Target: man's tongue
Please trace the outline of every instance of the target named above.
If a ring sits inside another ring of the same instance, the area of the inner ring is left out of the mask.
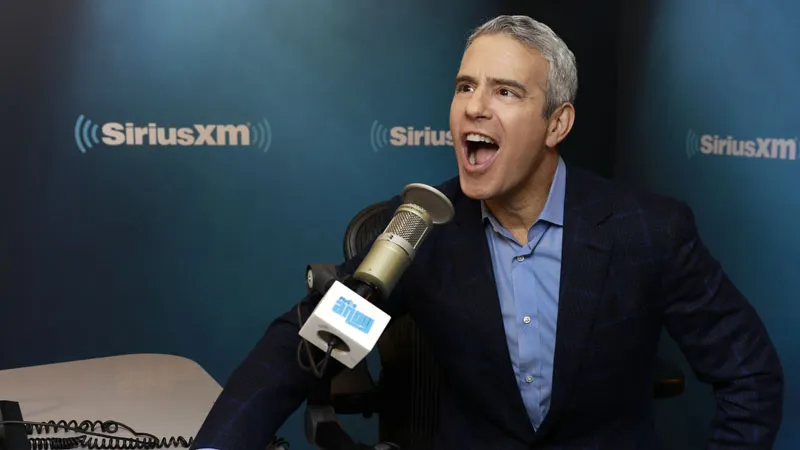
[[[475,150],[475,164],[480,165],[485,163],[491,159],[498,150],[496,147],[482,146]]]

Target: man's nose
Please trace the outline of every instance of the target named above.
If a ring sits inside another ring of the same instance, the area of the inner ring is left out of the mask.
[[[470,98],[466,106],[466,115],[472,119],[490,118],[491,114],[487,98],[484,89],[477,89]]]

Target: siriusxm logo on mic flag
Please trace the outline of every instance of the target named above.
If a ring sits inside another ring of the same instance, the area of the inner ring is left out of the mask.
[[[742,157],[760,159],[785,160],[797,160],[798,138],[757,137],[753,139],[742,139],[731,136],[723,136],[707,134],[699,135],[690,128],[686,134],[685,150],[688,160],[698,155]]]
[[[345,323],[364,333],[369,333],[375,320],[357,310],[357,304],[341,295],[332,308],[333,312],[345,318]]]
[[[390,316],[379,308],[362,297],[339,281],[335,281],[324,295],[308,318],[303,324],[298,334],[305,340],[323,351],[327,351],[328,343],[328,336],[333,335],[340,339],[343,344],[342,348],[335,348],[330,355],[350,369],[356,366],[374,347],[390,321]]]
[[[373,150],[377,152],[386,147],[452,147],[453,143],[451,130],[437,130],[433,129],[429,126],[425,126],[421,128],[416,128],[412,126],[396,126],[388,128],[376,120],[372,124],[370,131],[370,143]]]
[[[101,145],[116,147],[124,146],[131,147],[175,147],[198,146],[249,147],[267,152],[271,144],[272,134],[270,124],[265,117],[254,124],[196,124],[181,126],[167,126],[151,122],[144,124],[113,122],[98,124],[80,114],[74,126],[74,139],[79,151],[84,153]]]

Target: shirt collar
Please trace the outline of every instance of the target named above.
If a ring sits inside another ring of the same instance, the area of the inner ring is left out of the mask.
[[[547,200],[538,220],[546,221],[558,226],[563,226],[565,197],[566,175],[566,167],[564,162],[559,155],[557,167],[550,189]],[[493,218],[485,202],[481,200],[482,221],[488,219],[492,220]]]

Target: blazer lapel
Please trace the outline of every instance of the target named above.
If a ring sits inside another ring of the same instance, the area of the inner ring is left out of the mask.
[[[447,247],[452,259],[451,273],[445,279],[447,288],[457,289],[459,300],[459,309],[467,316],[463,319],[474,326],[471,331],[475,339],[481,343],[483,359],[480,363],[482,367],[491,367],[491,378],[485,380],[485,389],[490,390],[487,394],[498,400],[492,402],[494,409],[491,414],[499,425],[526,442],[530,442],[535,435],[516,382],[508,349],[505,331],[489,248],[481,218],[480,203],[461,195],[456,200],[454,224],[457,228],[455,233],[449,233],[450,241]]]
[[[526,442],[532,442],[540,435],[546,434],[568,402],[571,389],[585,349],[585,341],[591,328],[606,276],[611,245],[610,237],[599,227],[611,214],[612,209],[597,190],[601,187],[578,169],[570,168],[567,173],[562,259],[551,406],[539,433],[534,432],[515,378],[509,353],[489,248],[481,218],[480,203],[460,194],[454,201],[456,214],[453,221],[455,233],[448,233],[446,249],[452,262],[444,271],[442,289],[457,293],[459,309],[466,323],[475,324],[471,331],[481,344],[485,356],[481,364],[493,368],[492,377],[483,385],[495,399],[492,416],[499,425]]]
[[[586,347],[585,342],[591,329],[606,278],[612,238],[600,226],[611,214],[611,205],[604,200],[608,198],[599,191],[603,186],[576,168],[567,172],[561,275],[559,291],[559,299],[551,406],[543,428],[554,422],[568,403],[575,376],[579,369]]]

